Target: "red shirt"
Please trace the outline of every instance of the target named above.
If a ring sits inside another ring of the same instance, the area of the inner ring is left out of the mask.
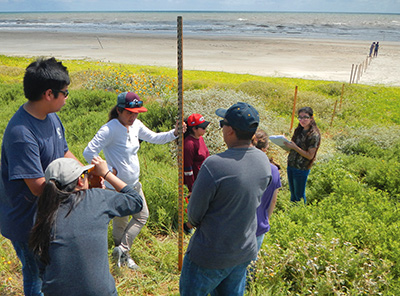
[[[198,173],[203,162],[209,155],[209,152],[207,147],[202,136],[197,139],[190,135],[185,138],[184,143],[184,182],[187,186],[190,192],[192,191],[192,187],[194,182],[197,177]]]

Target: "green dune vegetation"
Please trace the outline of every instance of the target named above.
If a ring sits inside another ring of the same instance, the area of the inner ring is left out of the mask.
[[[265,77],[201,71],[184,71],[184,112],[186,116],[194,112],[203,114],[211,123],[204,138],[212,155],[226,149],[214,110],[220,107],[227,107],[238,101],[248,102],[259,110],[261,117],[261,127],[271,135],[284,133],[290,136],[297,123],[296,118],[291,132],[290,128],[296,86],[298,87],[296,108],[312,106],[322,137],[322,144],[317,156],[317,160],[310,174],[307,189],[308,205],[290,203],[286,172],[287,152],[271,143],[268,155],[281,164],[282,188],[278,195],[277,207],[271,219],[271,230],[266,236],[256,268],[256,275],[246,295],[400,295],[400,214],[398,204],[400,200],[400,87],[372,86],[325,81]],[[64,64],[68,67],[72,80],[69,99],[59,114],[65,127],[70,150],[83,161],[82,151],[101,125],[107,121],[108,112],[115,103],[117,93],[128,90],[137,92],[143,99],[149,111],[138,116],[152,130],[163,131],[171,129],[178,117],[176,69],[75,60],[65,60]],[[141,178],[150,211],[149,221],[135,241],[131,254],[141,268],[137,271],[112,269],[120,295],[178,295],[179,278],[178,261],[178,173],[176,143],[156,145],[143,142],[139,154],[141,166]],[[22,79],[26,67],[33,59],[0,56],[0,138],[8,121],[20,105],[26,101],[23,94]],[[21,266],[9,241],[0,237],[0,295],[22,295],[22,283]],[[109,238],[110,253],[112,249],[111,232]],[[190,237],[185,237],[184,246],[188,243]]]

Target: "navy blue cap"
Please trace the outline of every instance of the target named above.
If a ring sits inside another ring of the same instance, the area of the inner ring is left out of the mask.
[[[257,110],[249,104],[243,102],[239,102],[231,106],[228,110],[221,108],[217,109],[215,113],[219,116],[224,118],[229,124],[231,126],[239,130],[243,131],[256,132],[259,122],[259,115]]]

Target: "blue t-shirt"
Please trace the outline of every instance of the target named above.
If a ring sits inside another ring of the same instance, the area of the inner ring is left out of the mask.
[[[31,192],[23,179],[32,179],[44,177],[44,172],[51,161],[64,156],[68,149],[64,133],[64,128],[59,118],[54,112],[47,115],[46,119],[42,120],[36,118],[31,115],[21,106],[11,119],[8,124],[3,136],[2,150],[1,155],[1,173],[4,189],[0,193],[0,229],[3,236],[13,241],[28,242],[29,233],[33,225],[36,208],[36,197]]]

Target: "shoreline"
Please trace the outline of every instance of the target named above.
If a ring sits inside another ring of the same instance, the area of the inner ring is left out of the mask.
[[[185,70],[213,71],[274,77],[282,77],[349,82],[352,64],[358,65],[366,61],[370,43],[365,41],[352,40],[314,39],[286,38],[271,38],[236,36],[187,36],[183,35],[183,66]],[[71,59],[155,66],[162,66],[175,68],[177,63],[177,38],[171,35],[135,34],[80,33],[1,30],[0,35],[1,43],[0,54],[10,56],[24,56],[28,57],[47,56],[53,56],[60,60]],[[400,86],[400,72],[398,65],[400,61],[400,42],[381,42],[378,58],[372,59],[358,84],[381,84],[391,86]]]

